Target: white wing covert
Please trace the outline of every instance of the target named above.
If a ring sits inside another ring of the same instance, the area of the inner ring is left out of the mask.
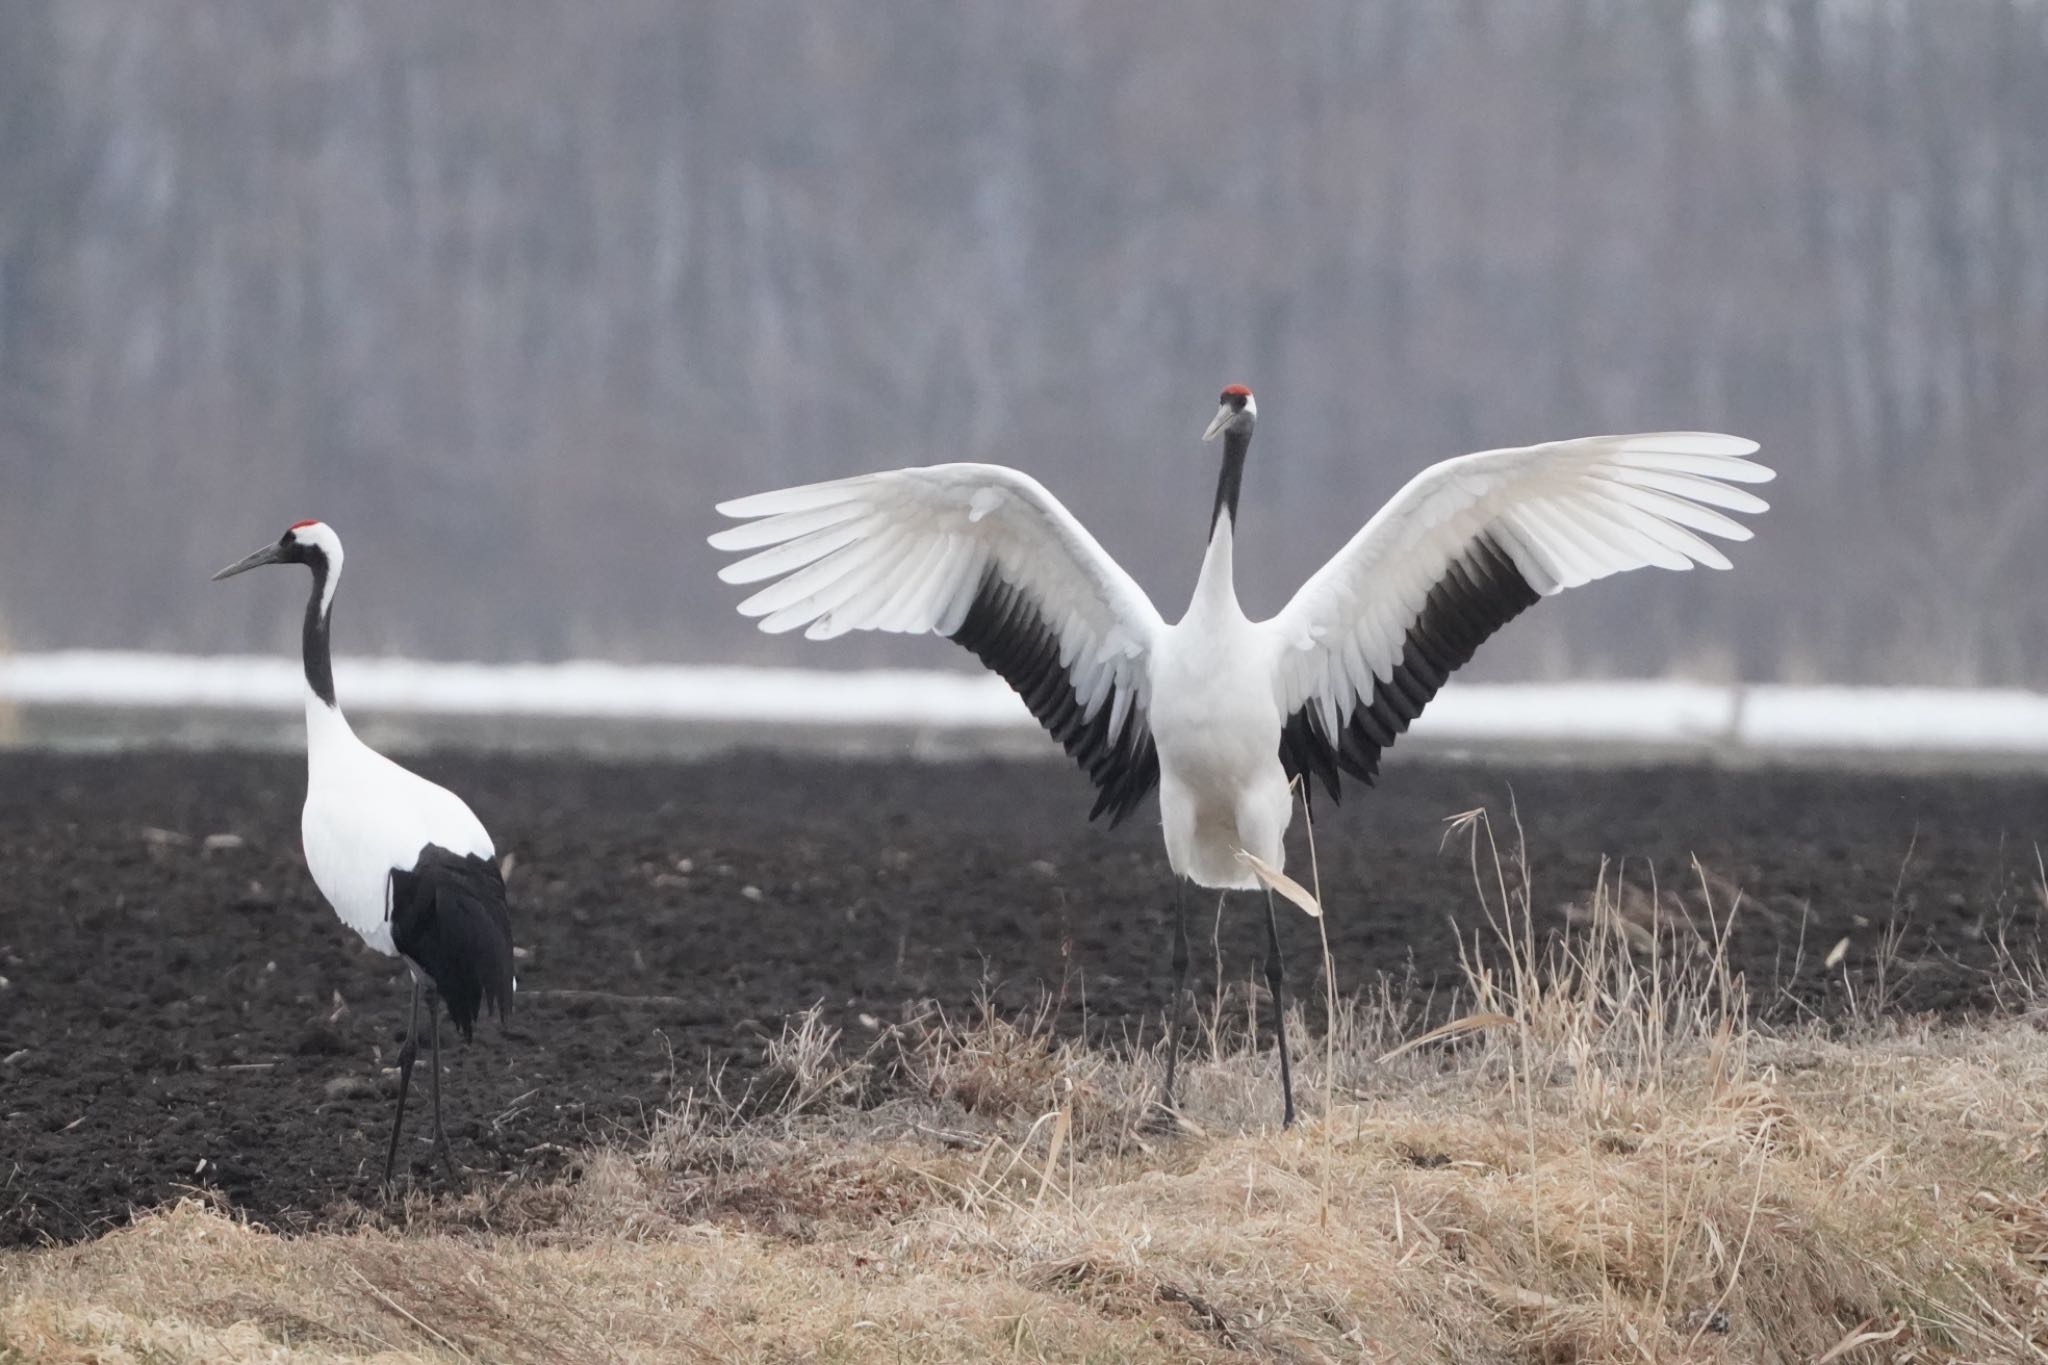
[[[894,470],[754,495],[719,504],[722,515],[749,520],[709,538],[718,550],[754,552],[720,571],[723,581],[740,584],[767,582],[738,608],[772,634],[805,626],[808,638],[829,638],[855,629],[939,634],[964,645],[1013,687],[1099,790],[1091,818],[1108,812],[1113,824],[1130,814],[1157,782],[1159,768],[1147,717],[1150,659],[1163,622],[1145,594],[1062,505],[1030,476],[999,466],[964,463]]]
[[[302,848],[314,880],[339,917],[380,953],[396,953],[389,923],[391,874],[415,869],[424,848],[437,846],[459,856],[495,860],[494,845],[485,827],[461,798],[363,745],[342,722],[340,728],[324,730],[309,771],[308,793],[302,812]],[[339,712],[323,711],[339,722]]]
[[[1414,478],[1263,627],[1277,635],[1277,683],[1285,716],[1280,755],[1290,776],[1314,774],[1337,799],[1340,771],[1371,784],[1380,756],[1482,642],[1540,598],[1602,577],[1643,567],[1727,569],[1730,562],[1703,534],[1743,542],[1752,532],[1726,513],[1763,513],[1767,503],[1735,485],[1770,481],[1775,472],[1746,458],[1758,449],[1753,441],[1721,434],[1680,432],[1594,437],[1476,453],[1439,463]]]

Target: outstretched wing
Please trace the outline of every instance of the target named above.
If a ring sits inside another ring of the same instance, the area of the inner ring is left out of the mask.
[[[939,634],[960,642],[1009,683],[1099,790],[1091,817],[1108,812],[1113,824],[1129,814],[1158,781],[1158,764],[1147,718],[1150,658],[1164,623],[1144,593],[1070,513],[1033,478],[1005,467],[965,463],[889,471],[749,496],[718,505],[722,514],[751,521],[711,536],[715,549],[755,552],[720,571],[727,583],[767,583],[739,606],[771,633],[805,627],[808,638],[823,639],[857,629]]]
[[[1340,770],[1370,784],[1383,751],[1485,639],[1541,597],[1613,574],[1648,566],[1684,570],[1698,564],[1725,570],[1730,563],[1701,533],[1733,541],[1749,540],[1751,531],[1725,513],[1762,513],[1768,504],[1736,485],[1769,481],[1775,472],[1746,458],[1758,447],[1743,438],[1709,433],[1661,433],[1587,438],[1477,453],[1436,464],[1413,479],[1263,627],[1277,635],[1278,687],[1286,720],[1280,754],[1290,775],[1314,774],[1337,799]]]

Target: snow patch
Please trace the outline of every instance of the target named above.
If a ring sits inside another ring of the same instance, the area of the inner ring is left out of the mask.
[[[1434,701],[1414,732],[1437,741],[1549,741],[1797,750],[2048,753],[2048,695],[2016,690],[1819,687],[1646,681],[1555,684],[1453,683]],[[635,666],[598,662],[527,665],[433,663],[399,659],[343,659],[335,663],[337,693],[350,711],[642,719],[791,726],[884,724],[944,729],[1034,727],[1017,695],[993,675],[933,670],[828,671],[730,666]],[[0,657],[0,701],[50,705],[297,710],[304,696],[300,665],[286,658],[76,651]]]

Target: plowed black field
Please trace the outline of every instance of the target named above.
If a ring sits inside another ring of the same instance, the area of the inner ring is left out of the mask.
[[[1156,1020],[1171,890],[1151,807],[1115,834],[1085,824],[1086,784],[1055,763],[892,763],[744,754],[702,763],[628,764],[444,754],[415,766],[466,795],[509,854],[521,991],[508,1034],[486,1023],[473,1046],[451,1046],[445,1098],[458,1157],[478,1172],[556,1169],[582,1144],[637,1133],[673,1084],[721,1063],[739,1087],[784,1016],[817,1002],[851,1032],[924,999],[967,1011],[986,984],[1005,1009],[1058,997],[1061,1027],[1126,1039]],[[0,763],[0,1245],[83,1236],[192,1186],[208,1186],[258,1217],[290,1225],[376,1191],[407,991],[401,967],[366,950],[321,903],[297,849],[303,766],[295,757],[165,754],[83,757],[11,752]],[[1484,804],[1506,828],[1511,789],[1525,829],[1538,919],[1555,925],[1593,885],[1603,856],[1628,859],[1631,880],[1691,885],[1690,856],[1745,895],[1729,946],[1764,1013],[1842,1012],[1853,992],[1870,999],[1888,932],[1898,949],[1883,971],[1891,1008],[1951,1012],[1990,1007],[2000,943],[2031,956],[2045,912],[2035,844],[2048,842],[2048,783],[2028,778],[1936,778],[1679,767],[1518,770],[1412,762],[1336,810],[1319,804],[1318,844],[1340,982],[1357,988],[1382,971],[1440,1007],[1479,911],[1463,842],[1444,845],[1444,817]],[[1263,931],[1248,897],[1224,925],[1224,966],[1235,982],[1257,971]],[[1313,924],[1292,911],[1282,920],[1297,982],[1312,980]],[[405,1152],[423,1179],[430,1168],[422,1114]],[[1831,971],[1821,961],[1845,937],[1847,956]],[[1306,867],[1297,821],[1293,868]]]

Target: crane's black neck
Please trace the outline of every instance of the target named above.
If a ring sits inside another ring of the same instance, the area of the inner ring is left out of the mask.
[[[308,685],[316,696],[331,709],[337,705],[332,674],[329,631],[332,601],[328,591],[332,570],[326,555],[314,549],[304,558],[312,572],[313,584],[306,610],[302,633],[303,666]]]
[[[1242,474],[1251,437],[1251,429],[1234,425],[1223,433],[1224,450],[1211,524],[1212,540],[1221,520],[1227,516],[1234,527],[1239,502]]]

